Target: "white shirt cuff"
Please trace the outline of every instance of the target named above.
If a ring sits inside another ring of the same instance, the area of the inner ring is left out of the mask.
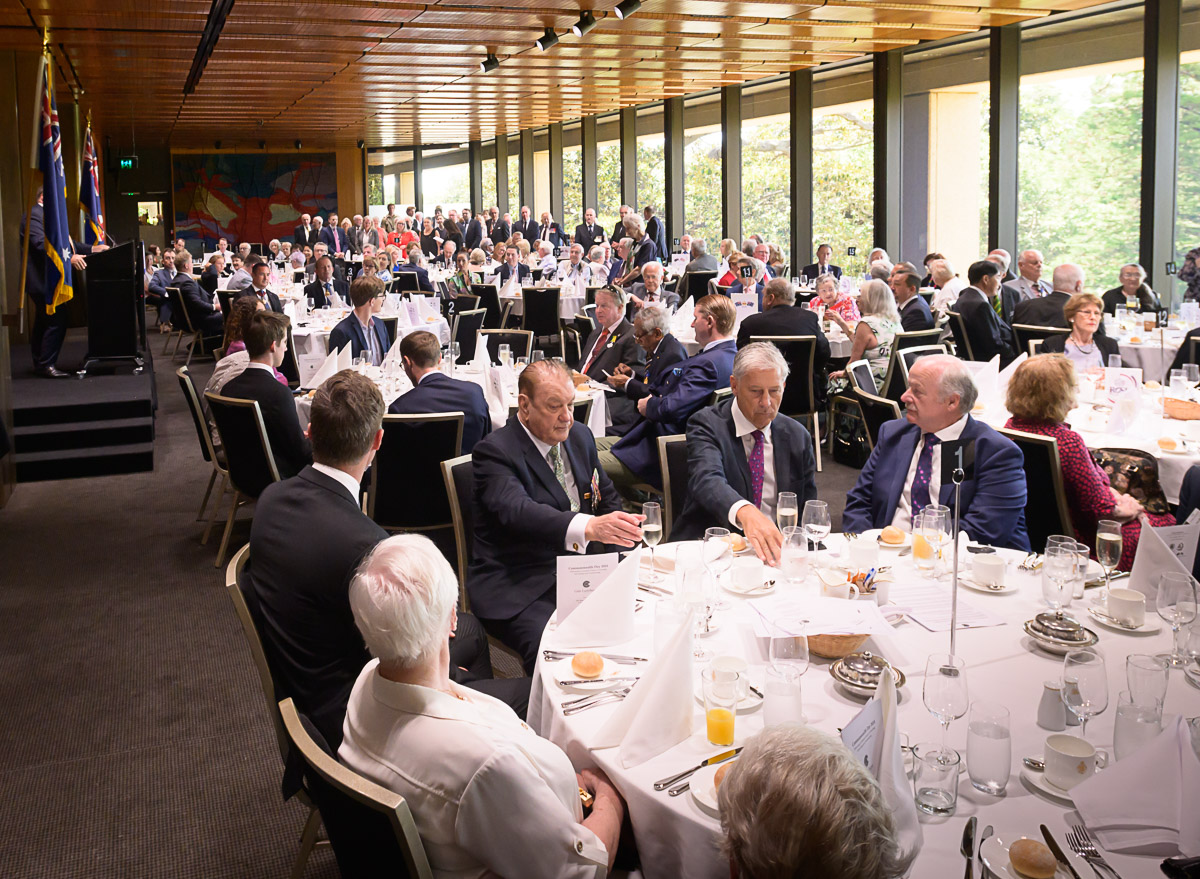
[[[731,507],[728,514],[728,518],[733,527],[740,528],[739,524],[736,517],[739,510],[744,506],[751,505],[748,500],[743,499],[736,502]]]
[[[579,513],[574,516],[570,523],[566,532],[565,546],[566,552],[585,553],[589,542],[585,536],[587,525],[593,517],[587,514]]]

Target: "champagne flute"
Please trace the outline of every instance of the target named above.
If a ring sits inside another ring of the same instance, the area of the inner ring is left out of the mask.
[[[1062,698],[1066,707],[1080,719],[1080,738],[1086,738],[1086,724],[1090,718],[1103,712],[1108,706],[1108,681],[1104,655],[1096,648],[1083,648],[1070,651],[1064,658],[1062,677]]]
[[[822,540],[829,535],[831,528],[831,522],[827,503],[819,500],[808,500],[804,506],[801,522],[807,539],[812,543],[810,548],[814,551],[819,548]]]
[[[798,504],[797,495],[792,492],[780,492],[777,497],[776,514],[776,524],[782,534],[788,526],[794,526],[798,524]]]
[[[1197,616],[1197,585],[1195,579],[1188,574],[1181,572],[1167,572],[1160,575],[1158,589],[1155,602],[1158,615],[1172,626],[1172,652],[1158,655],[1173,668],[1182,668],[1188,663],[1188,657],[1179,650],[1177,634],[1182,624],[1190,624]]]
[[[1100,520],[1097,527],[1096,540],[1097,559],[1103,570],[1105,577],[1103,592],[1095,598],[1095,603],[1099,605],[1106,604],[1111,575],[1119,564],[1122,553],[1122,537],[1121,524],[1113,520]]]
[[[721,527],[706,528],[702,550],[702,559],[712,579],[713,593],[716,598],[712,603],[714,608],[720,610],[728,610],[729,604],[720,598],[717,589],[721,575],[729,571],[732,565],[733,555],[729,529]]]
[[[661,505],[654,502],[647,502],[642,505],[642,513],[645,518],[642,524],[642,538],[645,545],[650,549],[651,559],[650,571],[648,575],[643,575],[644,582],[651,584],[662,582],[664,578],[656,571],[654,559],[655,546],[661,541],[662,532]]]
[[[923,690],[923,701],[928,711],[938,720],[942,727],[942,755],[948,754],[947,740],[949,727],[952,721],[965,715],[969,707],[969,701],[965,661],[960,657],[943,653],[930,654],[927,660]]]

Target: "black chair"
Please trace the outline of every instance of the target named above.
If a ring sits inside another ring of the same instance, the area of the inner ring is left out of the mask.
[[[852,390],[861,412],[870,444],[873,449],[878,439],[879,431],[883,423],[902,417],[900,407],[896,402],[890,399],[870,393],[855,386]]]
[[[582,310],[583,314],[590,323],[591,328],[587,333],[582,336],[585,340],[591,331],[599,328],[599,324],[598,320],[595,316],[595,306],[594,302],[584,306]]]
[[[900,378],[904,391],[908,387],[911,370],[916,361],[925,356],[937,355],[946,353],[944,346],[939,344],[908,348],[901,351],[897,364],[900,370]]]
[[[530,330],[501,330],[483,329],[478,332],[485,337],[488,351],[493,364],[499,364],[499,346],[505,344],[509,345],[513,364],[518,357],[530,358],[532,352],[534,336]]]
[[[849,363],[845,371],[850,386],[863,389],[873,394],[878,394],[879,390],[869,362],[864,359]]]
[[[947,310],[948,321],[955,347],[955,355],[961,359],[971,361],[977,360],[971,347],[963,318],[960,313]]]
[[[688,272],[684,278],[683,289],[678,290],[681,305],[689,296],[693,298],[693,303],[697,302],[707,293],[709,282],[717,280],[717,271],[697,271]]]
[[[770,342],[778,348],[790,367],[780,406],[780,412],[794,418],[811,418],[817,468],[822,471],[821,439],[818,413],[822,407],[817,391],[818,377],[815,370],[816,336],[752,336],[750,342]]]
[[[268,485],[281,480],[257,401],[231,398],[207,391],[205,399],[218,431],[228,464],[229,479],[234,492],[215,566],[220,567],[224,560],[233,524],[239,507],[257,498]]]
[[[708,292],[724,296],[728,298],[731,296],[730,292],[732,285],[723,285],[717,284],[715,278],[708,283]]]
[[[223,320],[227,322],[232,312],[232,307],[233,303],[239,295],[239,291],[225,290],[217,290],[216,292],[223,316]]]
[[[445,491],[449,501],[457,552],[457,569],[460,586],[460,605],[462,610],[469,610],[465,588],[467,573],[472,556],[474,534],[473,505],[474,480],[471,454],[442,461],[441,466]]]
[[[376,877],[384,874],[415,879],[432,879],[433,875],[408,804],[403,797],[353,772],[335,759],[320,733],[308,718],[299,714],[289,697],[279,704],[280,714],[290,742],[304,764],[304,775],[329,836],[342,877]]]
[[[215,502],[201,541],[202,545],[206,544],[228,484],[228,473],[222,455],[215,449],[200,399],[187,366],[183,366],[178,369],[176,374],[197,431],[203,458],[213,468],[196,521],[203,519],[217,477],[221,476],[221,487],[216,497]]]
[[[478,296],[477,307],[485,310],[486,314],[484,325],[489,328],[501,328],[503,316],[497,289],[493,284],[471,284],[472,295]],[[464,309],[459,308],[460,315]]]
[[[477,333],[483,328],[486,315],[484,308],[459,312],[455,317],[452,332],[452,340],[460,345],[459,357],[457,362],[461,364],[469,362],[474,355]]]
[[[573,369],[577,369],[581,364],[582,356],[582,347],[584,339],[574,322],[580,318],[578,316],[571,321],[560,319],[559,333],[560,339],[560,356],[566,365]]]
[[[473,310],[479,307],[479,297],[471,294],[460,294],[454,298],[446,297],[442,298],[441,305],[442,316],[451,323],[454,316],[461,311],[468,310]]]
[[[540,281],[543,273],[541,267],[536,267],[531,269],[530,274],[531,281],[534,283]]]
[[[411,293],[420,292],[419,281],[417,274],[411,271],[405,271],[401,270],[394,273],[393,278],[393,288],[390,292],[409,292]]]
[[[1051,535],[1074,534],[1070,511],[1067,503],[1063,476],[1056,438],[1004,428],[1000,428],[999,432],[1014,442],[1023,454],[1027,488],[1027,501],[1025,510],[1026,526],[1032,549],[1039,553],[1045,550],[1047,538]],[[1047,488],[1051,494],[1047,498]]]
[[[595,298],[597,290],[602,289],[603,285],[598,286],[589,286],[585,288],[585,312],[586,310],[586,306],[595,306]]]
[[[685,434],[658,437],[658,451],[663,484],[663,542],[669,541],[671,529],[675,518],[680,515],[686,502],[689,476],[686,440]]]
[[[279,371],[287,378],[289,387],[294,390],[300,387],[300,377],[298,361],[290,321],[287,328],[286,350],[283,362],[279,365]]]
[[[527,287],[522,290],[523,311],[520,328],[532,332],[536,343],[545,338],[547,344],[557,345],[561,307],[561,287]]]
[[[901,405],[902,396],[908,387],[908,374],[914,361],[922,356],[947,353],[944,345],[939,343],[926,345],[908,345],[892,348],[887,371],[879,394]],[[921,331],[925,338],[930,338],[927,334],[940,332],[939,331]]]
[[[386,331],[389,344],[394,343],[398,329],[399,316],[395,315],[386,316],[382,315],[376,315],[375,319],[379,320],[384,326]],[[385,351],[385,355],[389,352]]]
[[[733,395],[731,387],[723,387],[713,391],[706,404],[708,406],[714,406],[723,400]]]
[[[375,522],[388,531],[430,531],[454,527],[440,467],[443,460],[458,457],[461,452],[464,413],[457,412],[384,416],[382,425],[384,433],[381,445],[374,459],[367,495],[367,513]]]
[[[1028,350],[1033,353],[1030,343],[1035,341],[1042,342],[1049,338],[1060,335],[1065,336],[1069,335],[1071,329],[1014,323],[1012,327],[1017,341],[1018,351]]]

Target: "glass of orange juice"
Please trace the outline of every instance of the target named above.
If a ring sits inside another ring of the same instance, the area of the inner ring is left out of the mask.
[[[734,740],[735,717],[741,674],[734,671],[706,668],[702,672],[707,738],[711,744],[725,746],[733,745]]]

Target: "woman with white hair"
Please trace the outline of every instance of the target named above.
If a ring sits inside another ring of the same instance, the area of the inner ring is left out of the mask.
[[[966,281],[958,277],[952,264],[945,258],[932,260],[928,267],[933,285],[938,288],[931,301],[931,308],[936,312],[943,314],[956,302],[961,292],[967,285]]]
[[[877,782],[842,742],[803,724],[786,724],[766,730],[747,741],[739,758],[731,764],[717,791],[723,833],[722,848],[730,862],[730,874],[741,879],[787,879],[798,876],[824,877],[840,879],[893,879],[904,874],[913,855],[903,855],[897,842],[895,824]]]
[[[891,289],[882,281],[874,279],[861,283],[858,303],[861,319],[855,327],[850,327],[837,311],[826,311],[848,336],[852,334],[853,342],[849,363],[866,358],[877,381],[880,385],[886,373],[895,334],[901,330],[900,318]],[[831,379],[844,377],[844,371],[830,375]]]
[[[603,772],[587,770],[577,777],[566,755],[552,743],[539,737],[504,703],[453,682],[449,676],[449,639],[456,625],[459,588],[453,570],[433,543],[420,535],[397,535],[379,543],[360,565],[349,587],[350,608],[372,658],[359,675],[349,698],[339,759],[353,770],[406,798],[435,876],[603,877],[612,864],[624,815],[624,804]],[[581,786],[595,796],[590,815],[583,817]]]

